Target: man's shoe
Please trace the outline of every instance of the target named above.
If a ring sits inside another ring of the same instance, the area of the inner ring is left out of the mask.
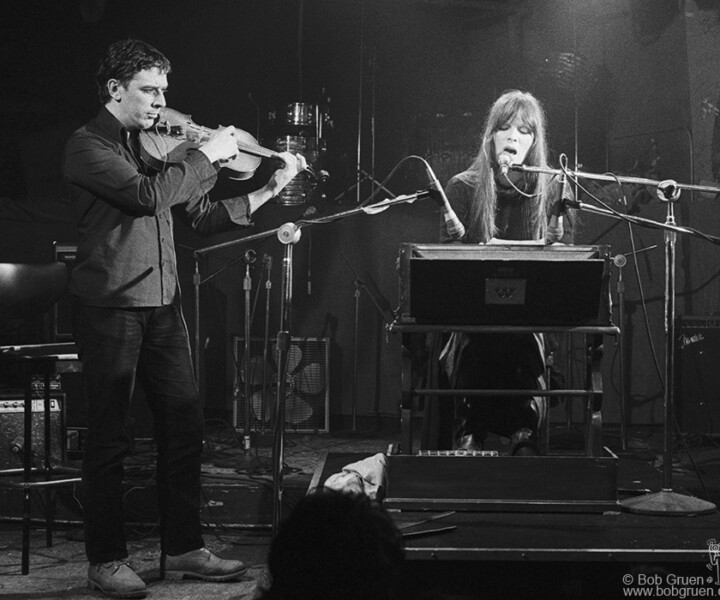
[[[216,582],[230,581],[238,578],[247,570],[242,561],[222,559],[206,548],[201,548],[176,556],[164,555],[161,559],[161,574],[164,579],[197,579]]]
[[[122,599],[136,599],[145,598],[147,594],[147,588],[142,579],[136,574],[125,560],[116,560],[111,562],[90,564],[88,569],[87,588],[98,590],[108,597]]]

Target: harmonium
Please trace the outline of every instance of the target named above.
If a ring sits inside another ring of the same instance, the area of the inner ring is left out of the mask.
[[[609,287],[610,258],[607,246],[531,245],[510,243],[506,245],[432,244],[402,243],[398,260],[400,304],[397,324],[406,325],[425,325],[577,327],[611,327],[612,308]]]

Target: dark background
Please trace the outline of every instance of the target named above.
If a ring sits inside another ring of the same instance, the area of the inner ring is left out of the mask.
[[[562,152],[582,170],[713,185],[717,179],[716,104],[720,92],[719,11],[709,0],[533,0],[266,0],[146,1],[134,0],[8,1],[0,4],[0,262],[33,262],[53,259],[53,241],[72,244],[76,236],[60,173],[61,148],[68,134],[97,111],[94,68],[108,43],[132,35],[160,48],[172,61],[168,105],[211,128],[230,123],[247,131],[267,147],[274,147],[277,135],[296,133],[281,122],[287,106],[301,103],[321,107],[325,122],[321,143],[326,148],[315,166],[331,173],[328,184],[297,205],[267,204],[257,215],[252,233],[268,231],[315,211],[321,215],[349,210],[366,200],[380,181],[393,194],[411,193],[428,185],[420,160],[405,160],[388,181],[384,181],[402,159],[415,154],[428,160],[442,182],[468,165],[488,106],[503,90],[516,87],[533,91],[547,107],[553,160]],[[396,259],[401,242],[436,242],[440,211],[426,200],[373,215],[359,215],[335,223],[304,228],[300,242],[294,247],[292,335],[331,338],[331,414],[334,425],[345,426],[354,410],[367,428],[397,420],[400,384],[399,342],[384,332],[385,316],[398,305]],[[651,423],[662,421],[663,299],[663,232],[636,228],[632,238],[626,224],[583,212],[576,242],[610,245],[613,254],[644,250],[624,269],[628,392],[632,422]],[[273,234],[249,244],[240,243],[204,253],[199,264],[202,276],[200,309],[203,383],[207,407],[221,413],[231,408],[234,377],[233,338],[244,334],[243,254],[248,248],[273,257],[270,336],[279,328],[280,265],[284,249]],[[677,311],[679,315],[713,315],[720,310],[717,247],[683,234],[678,238]],[[178,224],[176,231],[188,322],[194,337],[193,250],[242,238],[238,232],[202,239]],[[676,222],[716,235],[719,230],[715,194],[685,193],[675,208]],[[614,340],[607,340],[605,419],[619,421],[619,360]],[[645,186],[625,186],[629,212],[664,222],[668,210]],[[239,193],[268,176],[263,164],[249,184],[225,180],[216,188],[216,196]],[[592,191],[618,208],[624,207],[616,185],[584,181]],[[253,335],[262,335],[265,313],[261,296],[252,326]],[[259,261],[252,266],[252,294],[265,287]],[[613,267],[613,297],[619,272]]]

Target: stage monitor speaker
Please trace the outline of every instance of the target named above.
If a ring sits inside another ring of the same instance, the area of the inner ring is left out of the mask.
[[[57,301],[53,306],[51,314],[51,334],[54,342],[66,341],[70,341],[73,339],[71,325],[71,297],[70,293],[66,291]],[[54,250],[55,260],[67,264],[68,277],[76,261],[77,246],[73,245],[62,244],[53,242]]]
[[[287,431],[301,433],[327,433],[329,429],[329,393],[328,376],[329,354],[329,338],[308,338],[292,337],[289,351],[287,373],[285,377],[285,427]],[[249,375],[251,394],[249,410],[251,427],[255,430],[264,425],[270,428],[274,427],[275,421],[274,415],[277,396],[277,344],[275,339],[270,341],[267,351],[267,361],[263,360],[265,355],[262,338],[250,338],[250,371]],[[233,406],[233,421],[237,430],[244,431],[245,415],[245,395],[244,338],[235,336],[233,348],[237,372]]]
[[[24,429],[24,396],[20,393],[2,392],[0,396],[0,469],[22,468],[25,448]],[[56,466],[62,463],[63,457],[62,447],[63,427],[62,415],[64,395],[55,393],[51,397],[50,417],[51,431],[50,449],[51,453],[51,465]],[[45,455],[45,449],[44,400],[34,398],[32,410],[32,442],[31,449],[34,466],[41,466]]]
[[[720,435],[720,316],[683,316],[677,318],[676,327],[675,358],[675,412],[681,432],[710,435]]]

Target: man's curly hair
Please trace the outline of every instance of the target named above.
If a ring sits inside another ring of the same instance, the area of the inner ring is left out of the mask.
[[[115,42],[108,47],[105,57],[101,61],[96,74],[96,82],[101,103],[105,104],[111,99],[106,84],[113,78],[125,87],[130,82],[136,73],[153,68],[158,68],[161,73],[170,73],[171,69],[170,61],[159,51],[149,44],[135,39],[128,39]]]

